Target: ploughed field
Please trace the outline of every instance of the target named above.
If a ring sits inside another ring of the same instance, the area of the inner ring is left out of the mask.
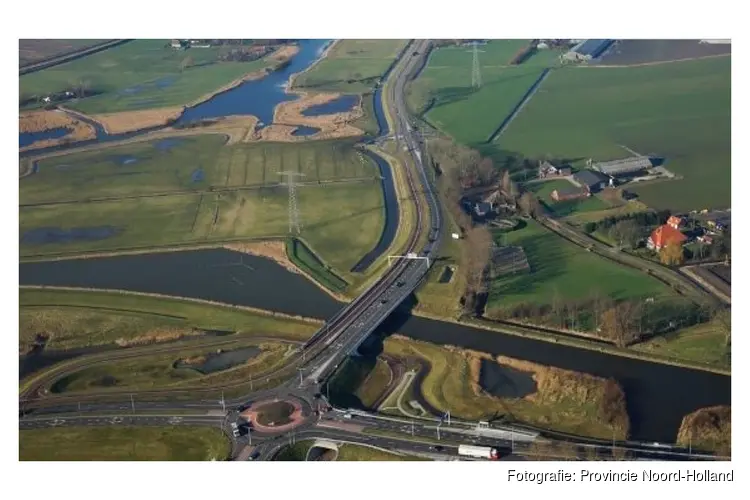
[[[67,54],[93,46],[106,41],[106,39],[19,39],[19,66],[23,67],[27,65]]]
[[[290,171],[304,174],[295,178],[302,231],[301,236],[325,260],[348,271],[376,243],[384,225],[383,188],[377,167],[372,160],[353,149],[351,142],[277,143],[223,145],[224,138],[205,134],[187,139],[145,142],[39,160],[37,172],[20,180],[20,240],[22,256],[203,243],[286,236],[288,232],[288,191],[279,172]]]
[[[645,66],[615,68],[593,67],[572,67],[553,70],[538,91],[494,145],[497,150],[514,152],[528,158],[550,157],[571,159],[581,165],[589,158],[599,161],[629,157],[623,145],[641,154],[651,154],[666,158],[664,167],[682,178],[627,188],[637,193],[643,202],[654,208],[667,208],[677,211],[730,206],[731,129],[730,124],[730,77],[731,61],[729,57],[714,58]]]

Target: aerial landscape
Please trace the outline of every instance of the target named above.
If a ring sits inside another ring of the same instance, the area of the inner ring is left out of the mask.
[[[731,41],[714,39],[19,39],[19,461],[727,461],[731,459]]]

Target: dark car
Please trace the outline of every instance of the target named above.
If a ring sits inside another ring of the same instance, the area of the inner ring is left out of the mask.
[[[433,445],[435,446],[431,446],[431,449],[435,451],[440,452],[444,451],[444,447],[440,445]]]

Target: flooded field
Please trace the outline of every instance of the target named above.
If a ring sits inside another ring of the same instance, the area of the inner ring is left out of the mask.
[[[46,130],[41,132],[25,132],[19,133],[19,147],[25,147],[39,141],[53,139],[58,139],[64,137],[69,134],[72,130],[63,127]]]
[[[64,229],[56,227],[48,227],[36,228],[25,232],[21,235],[20,242],[24,244],[42,244],[65,243],[77,241],[93,241],[106,239],[117,235],[121,231],[117,227],[111,226],[99,226],[97,227],[79,227]]]

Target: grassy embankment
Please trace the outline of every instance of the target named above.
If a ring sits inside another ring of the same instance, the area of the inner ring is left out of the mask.
[[[243,335],[273,337],[295,340],[305,340],[318,328],[315,322],[298,319],[278,317],[228,306],[202,304],[178,299],[161,298],[125,293],[85,291],[60,291],[22,288],[19,293],[19,349],[26,352],[34,342],[37,334],[42,332],[49,337],[45,348],[59,350],[109,345],[137,345],[161,342],[194,336],[201,331],[213,330],[237,332]]]
[[[726,342],[726,335],[720,326],[715,322],[710,322],[675,331],[631,346],[633,350],[646,353],[653,353],[690,362],[695,362],[726,370],[731,368],[731,357],[730,348]]]
[[[19,435],[19,460],[24,461],[188,461],[223,460],[227,458],[230,452],[230,442],[219,429],[194,427],[190,428],[176,427],[166,428],[150,427],[84,428],[56,428],[32,430],[20,430]]]
[[[727,406],[714,406],[716,407],[701,408],[685,416],[678,431],[677,444],[697,450],[710,451],[725,457],[731,456],[731,407]]]
[[[611,438],[613,433],[622,440],[628,435],[629,422],[622,390],[613,382],[588,375],[499,356],[496,361],[501,367],[523,372],[532,379],[536,385],[535,391],[521,398],[497,397],[484,392],[479,385],[479,367],[482,360],[493,362],[492,356],[486,354],[406,339],[402,337],[389,337],[384,344],[384,353],[401,358],[417,357],[428,363],[430,368],[423,380],[420,389],[426,402],[441,411],[448,410],[456,417],[474,420],[505,415],[516,421],[571,433],[596,437]]]
[[[248,381],[251,377],[257,380],[259,375],[283,366],[287,356],[295,347],[277,342],[238,341],[225,344],[219,350],[215,347],[182,347],[177,351],[118,360],[104,360],[76,371],[71,371],[56,380],[51,386],[51,393],[62,394],[126,390],[178,389],[188,387],[207,387]],[[259,351],[238,356],[230,366],[208,373],[203,373],[200,368],[210,355],[222,353],[231,357],[233,351],[240,351],[253,346]]]
[[[426,68],[408,89],[408,103],[413,112],[420,114],[425,113],[424,117],[429,123],[468,146],[486,142],[547,66],[555,64],[555,52],[543,51],[533,55],[521,64],[512,66],[508,64],[517,51],[528,44],[530,40],[493,40],[480,48],[480,62],[482,73],[482,86],[478,89],[472,88],[471,71],[472,60],[471,47],[461,46],[443,47],[433,50]]]
[[[326,56],[306,71],[295,77],[292,89],[296,91],[309,92],[330,92],[362,95],[362,116],[350,123],[354,126],[371,135],[376,134],[378,129],[375,118],[373,93],[376,86],[406,44],[407,40],[353,40],[338,40],[327,51]]]
[[[375,449],[368,447],[349,444],[345,444],[339,447],[337,461],[414,461],[419,459],[415,457],[398,455]],[[305,461],[308,452],[314,443],[314,441],[308,440],[306,441],[301,441],[283,448],[275,458],[276,461]]]
[[[333,402],[339,406],[348,407],[358,407],[370,409],[375,409],[374,405],[381,396],[391,381],[393,375],[388,365],[382,358],[354,358],[347,360],[331,380],[327,389]]]
[[[730,206],[730,77],[731,61],[730,56],[649,66],[622,68],[572,67],[555,70],[542,85],[539,91],[494,145],[498,150],[519,153],[527,157],[540,158],[545,155],[575,160],[573,164],[582,165],[586,159],[605,160],[630,156],[620,145],[626,146],[642,154],[654,154],[666,158],[665,168],[684,178],[633,187],[643,202],[652,207],[685,210]]]
[[[348,270],[375,245],[384,224],[383,192],[377,168],[372,161],[353,149],[350,142],[343,141],[296,144],[240,144],[224,147],[222,137],[207,135],[176,140],[139,143],[107,149],[52,157],[39,162],[39,172],[23,179],[20,185],[20,202],[24,205],[20,211],[20,230],[22,235],[34,229],[54,227],[64,229],[109,226],[118,228],[117,234],[106,239],[42,243],[21,241],[21,256],[124,250],[138,248],[275,238],[286,238],[288,231],[286,188],[277,184],[283,180],[277,172],[291,170],[306,174],[296,181],[310,183],[297,188],[302,228],[301,238],[349,283],[358,280]]]
[[[269,61],[262,59],[250,62],[220,62],[217,58],[220,48],[197,48],[186,51],[173,49],[168,46],[170,40],[135,40],[128,43],[74,61],[20,77],[20,86],[24,95],[37,95],[68,90],[71,85],[86,80],[91,91],[102,92],[98,95],[68,104],[71,108],[88,114],[107,113],[188,105],[201,97],[250,73],[264,69]]]

